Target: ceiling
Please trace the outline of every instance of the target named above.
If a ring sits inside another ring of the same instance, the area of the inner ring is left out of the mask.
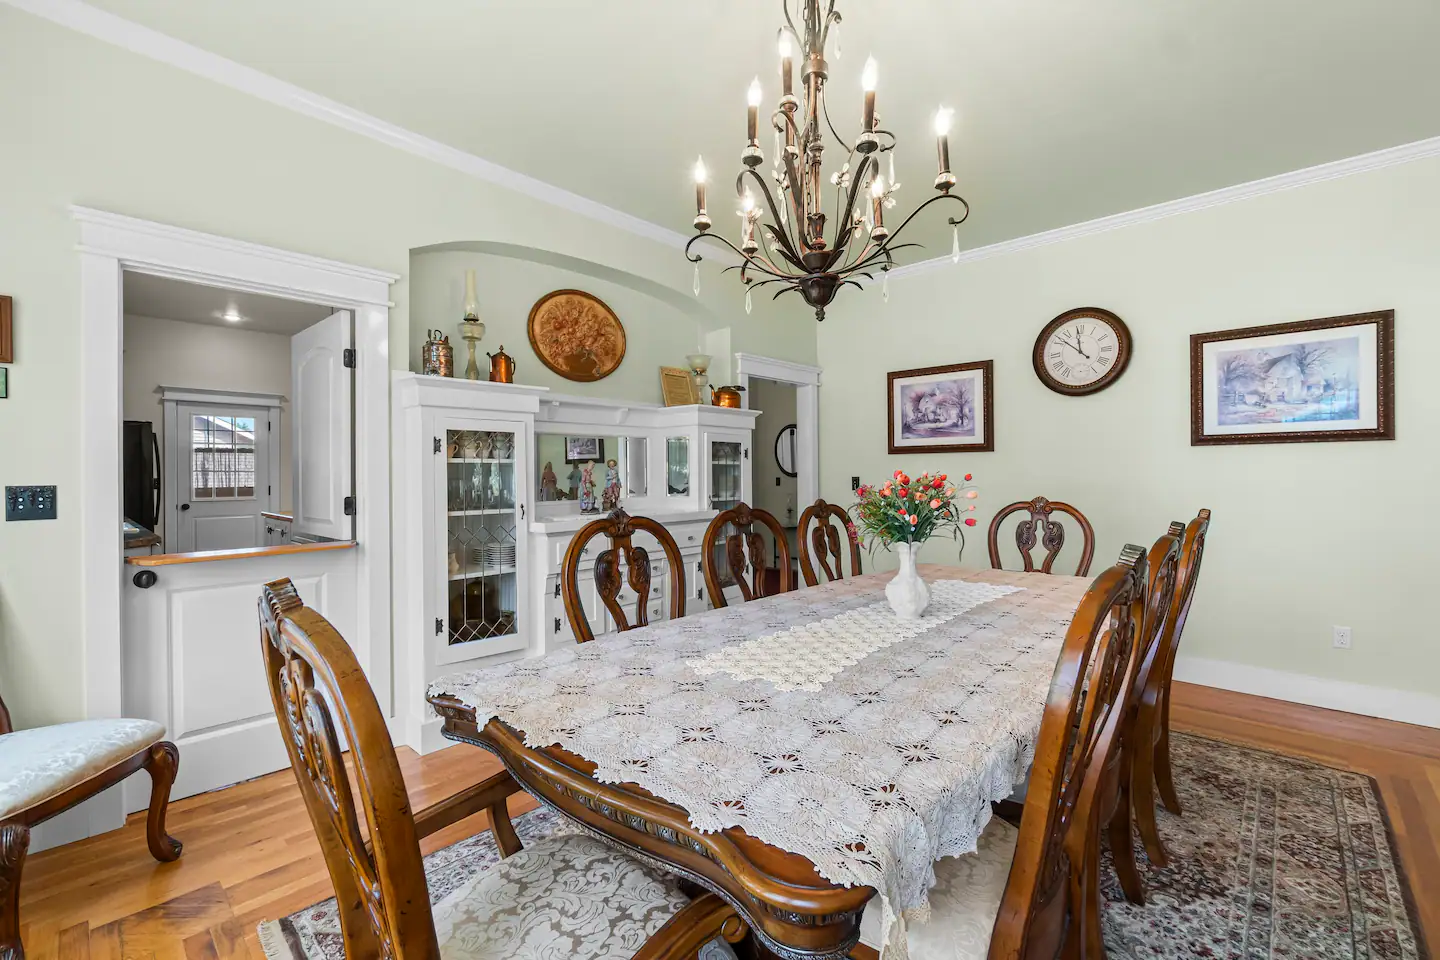
[[[868,52],[880,62],[879,109],[884,125],[898,133],[899,215],[930,195],[935,170],[930,118],[939,103],[958,110],[951,148],[961,191],[974,208],[961,245],[983,245],[1440,134],[1440,86],[1433,77],[1433,43],[1440,34],[1440,4],[1432,0],[932,0],[842,0],[844,55],[831,66],[831,104],[837,125],[848,135],[859,125],[859,71]],[[678,231],[689,232],[694,200],[688,177],[696,155],[703,153],[712,171],[711,215],[728,236],[738,229],[718,197],[740,165],[746,85],[758,73],[769,105],[778,91],[775,32],[781,20],[779,0],[429,0],[402,4],[390,0],[90,0],[99,7],[456,147]],[[922,234],[932,257],[950,248],[944,213],[938,210]]]
[[[133,272],[125,272],[123,286],[124,314],[133,315],[257,332],[292,335],[318,322],[335,311],[330,307],[256,294],[233,291]],[[239,321],[227,319],[227,315],[240,317]]]

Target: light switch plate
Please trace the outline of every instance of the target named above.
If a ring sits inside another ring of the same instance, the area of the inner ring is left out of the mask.
[[[15,521],[57,519],[56,505],[57,488],[53,485],[45,486],[9,486],[5,487],[6,521]]]

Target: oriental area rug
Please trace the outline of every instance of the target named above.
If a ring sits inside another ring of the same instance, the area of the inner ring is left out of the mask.
[[[1139,856],[1147,887],[1147,905],[1127,904],[1107,859],[1105,866],[1104,936],[1110,960],[1202,957],[1235,960],[1431,960],[1417,927],[1409,886],[1398,862],[1389,821],[1373,780],[1305,759],[1178,733],[1171,739],[1175,779],[1184,814],[1178,817],[1161,810],[1160,829],[1170,855],[1170,866],[1158,869]],[[259,927],[268,960],[344,960],[335,902],[330,900]],[[488,831],[425,857],[432,903],[499,860]],[[542,808],[515,818],[522,843],[570,828],[559,815]]]

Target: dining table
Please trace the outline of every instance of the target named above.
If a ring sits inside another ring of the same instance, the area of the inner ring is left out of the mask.
[[[494,753],[524,789],[595,836],[726,899],[744,919],[764,950],[786,960],[842,960],[857,945],[868,902],[884,960],[905,960],[905,925],[927,918],[936,860],[971,853],[997,802],[1027,777],[1057,656],[1089,579],[925,564],[918,568],[932,595],[922,618],[906,620],[892,612],[883,593],[892,573],[862,575],[609,634],[540,656],[442,677],[427,688],[447,737]]]

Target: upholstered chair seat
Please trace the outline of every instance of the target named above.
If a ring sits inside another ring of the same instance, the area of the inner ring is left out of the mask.
[[[433,907],[436,932],[443,960],[546,960],[557,957],[575,957],[587,960],[629,960],[672,917],[691,902],[666,877],[587,834],[565,834],[532,843],[446,896]]]
[[[934,865],[938,881],[930,890],[930,919],[924,923],[908,921],[906,925],[909,960],[986,960],[995,923],[1014,856],[1019,830],[998,817],[992,817],[978,840],[976,853],[942,859]],[[882,946],[879,898],[872,898],[862,917],[861,942],[878,950]]]
[[[0,734],[0,820],[55,797],[158,742],[165,736],[165,727],[152,721],[140,719],[115,719],[72,722]]]

